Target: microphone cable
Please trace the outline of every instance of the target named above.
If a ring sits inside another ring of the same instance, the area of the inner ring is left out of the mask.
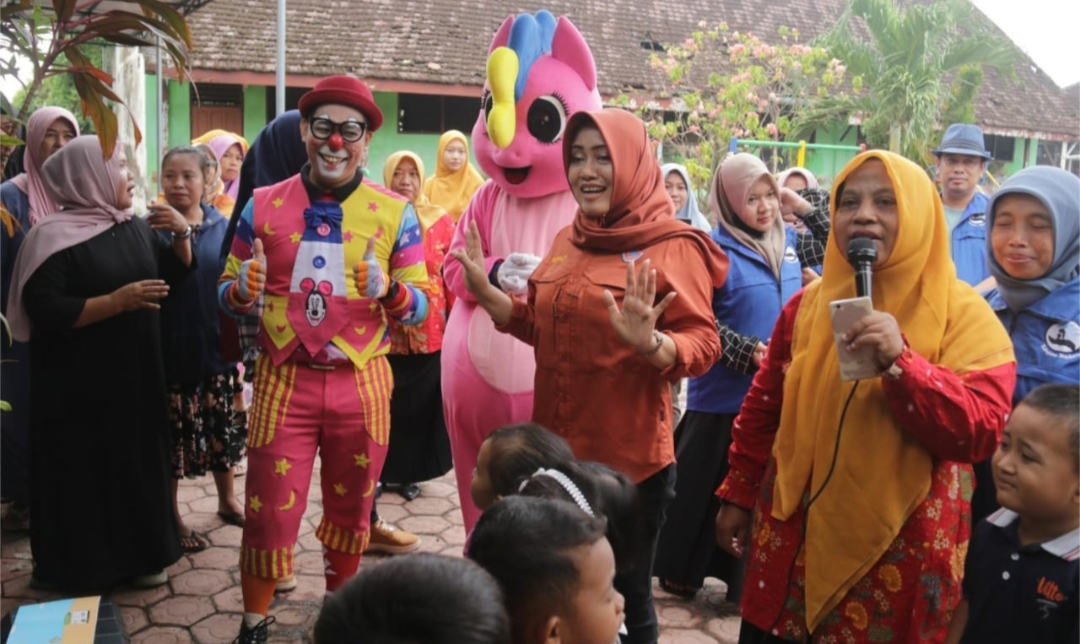
[[[800,553],[805,543],[809,511],[814,502],[818,499],[831,479],[835,469],[845,418],[850,404],[861,380],[854,382],[850,392],[844,404],[838,424],[833,454],[831,460],[830,465],[825,478],[816,492],[811,496],[804,509],[804,519],[799,543],[788,570],[786,588],[790,592],[794,568]],[[767,638],[771,636],[782,616],[786,605],[786,596],[778,612],[771,625],[765,632],[761,640],[761,644],[768,644]],[[810,642],[810,638],[812,634],[808,633],[806,642]],[[805,588],[804,590],[804,609],[805,607]]]

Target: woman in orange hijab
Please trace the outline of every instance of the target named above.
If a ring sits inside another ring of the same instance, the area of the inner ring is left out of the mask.
[[[465,134],[457,130],[451,130],[444,133],[440,138],[437,149],[436,172],[424,182],[423,194],[432,204],[443,207],[457,223],[473,195],[484,182],[484,178],[469,161],[468,142]]]
[[[961,579],[970,531],[971,463],[988,458],[995,449],[1010,411],[1016,370],[1011,343],[991,309],[973,288],[955,278],[941,201],[924,171],[912,162],[886,151],[859,154],[838,177],[831,206],[833,234],[826,250],[822,277],[794,296],[782,310],[762,364],[732,428],[729,473],[717,493],[724,502],[716,521],[718,545],[739,557],[747,553],[740,642],[878,642],[908,644],[943,641],[961,593]],[[843,332],[836,346],[831,319],[831,302],[855,297],[854,271],[845,256],[852,238],[872,238],[877,253],[872,276],[872,310]],[[866,351],[881,375],[854,382],[841,382],[837,352]]]
[[[578,459],[599,461],[629,476],[637,485],[642,520],[638,554],[631,569],[619,570],[614,585],[626,598],[627,643],[656,642],[658,632],[651,592],[652,562],[666,507],[674,496],[675,462],[673,444],[671,384],[683,377],[701,375],[719,358],[720,346],[711,305],[713,289],[723,285],[727,273],[728,259],[705,232],[678,221],[642,122],[629,112],[617,109],[578,113],[568,121],[562,154],[569,184],[579,207],[572,225],[561,231],[529,281],[527,301],[513,299],[491,284],[484,269],[484,251],[474,222],[467,233],[467,250],[452,253],[465,269],[467,286],[499,328],[534,347],[536,360],[533,420],[566,438]]]

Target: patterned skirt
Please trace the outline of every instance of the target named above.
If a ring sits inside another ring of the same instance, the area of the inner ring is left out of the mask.
[[[170,425],[172,432],[172,465],[174,478],[193,478],[201,476],[208,472],[225,472],[243,458],[247,431],[247,414],[234,409],[234,394],[242,390],[242,382],[235,368],[224,373],[212,376],[195,385],[170,385],[168,390]]]

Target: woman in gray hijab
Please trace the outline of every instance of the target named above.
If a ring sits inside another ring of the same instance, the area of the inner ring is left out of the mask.
[[[1048,383],[1080,385],[1080,178],[1057,167],[1036,166],[1018,172],[1002,184],[987,208],[990,233],[987,237],[988,266],[998,285],[985,296],[1012,339],[1017,363],[1017,381],[1013,399],[1014,408],[1033,388]],[[976,465],[977,488],[972,502],[973,524],[997,508],[988,462]]]

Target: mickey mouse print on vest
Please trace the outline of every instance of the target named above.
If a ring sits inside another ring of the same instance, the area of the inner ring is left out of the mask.
[[[348,323],[345,261],[341,226],[343,217],[341,204],[335,201],[316,201],[304,210],[305,227],[298,248],[291,279],[287,317],[299,340],[310,353],[315,354],[327,345]]]

